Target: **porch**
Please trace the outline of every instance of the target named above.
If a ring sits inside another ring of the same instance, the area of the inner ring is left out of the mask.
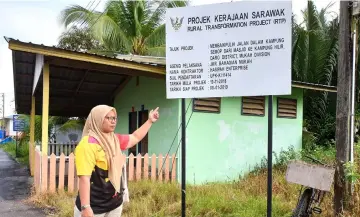
[[[86,117],[93,107],[100,104],[113,105],[115,97],[119,95],[130,80],[139,76],[163,80],[165,76],[165,66],[161,64],[155,64],[151,61],[141,60],[128,60],[106,57],[87,53],[75,52],[53,47],[23,42],[5,37],[13,54],[13,70],[15,93],[15,106],[17,113],[30,115],[30,127],[29,160],[31,173],[34,177],[36,189],[40,192],[55,188],[60,189],[67,187],[71,191],[76,190],[77,182],[73,151],[77,144],[57,144],[49,143],[48,133],[49,129],[48,121],[50,116],[75,117]],[[174,181],[176,177],[176,155],[166,156],[156,152],[156,155],[149,156],[144,153],[134,156],[130,154],[128,158],[128,181],[143,179]],[[40,143],[35,144],[35,115],[42,115],[42,135]],[[173,162],[170,167],[169,161]]]

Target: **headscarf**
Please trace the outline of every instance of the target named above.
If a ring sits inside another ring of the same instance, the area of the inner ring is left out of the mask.
[[[114,133],[115,132],[107,133],[103,132],[102,128],[104,120],[106,116],[110,111],[114,111],[116,116],[116,109],[112,107],[105,105],[98,105],[93,108],[87,118],[83,131],[83,136],[90,136],[96,139],[105,152],[108,164],[108,177],[110,181],[115,188],[116,192],[120,192],[121,179],[122,175],[123,167],[125,165],[126,159],[125,155],[122,154],[120,146],[120,142]]]

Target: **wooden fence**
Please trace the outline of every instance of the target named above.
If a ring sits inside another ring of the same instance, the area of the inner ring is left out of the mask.
[[[76,174],[75,161],[74,153],[70,153],[67,157],[63,152],[60,156],[56,156],[54,153],[49,156],[41,156],[41,152],[36,149],[34,152],[34,159],[35,163],[34,168],[34,184],[37,192],[54,192],[57,190],[66,190],[69,192],[73,192],[78,190],[78,178]],[[164,156],[160,154],[157,156],[154,154],[150,156],[147,154],[143,156],[139,153],[136,157],[131,153],[127,158],[127,175],[128,181],[150,180],[164,182],[176,182],[177,176],[177,159],[174,154],[170,156],[168,155]]]
[[[75,149],[78,143],[49,143],[48,146],[48,155],[55,154],[55,156],[60,156],[63,152],[65,156],[69,156]]]

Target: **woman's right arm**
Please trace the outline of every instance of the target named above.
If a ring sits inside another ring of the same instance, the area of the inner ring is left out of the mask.
[[[90,178],[96,163],[96,150],[92,148],[86,139],[83,139],[78,145],[75,150],[75,158],[76,168],[77,174],[79,178],[79,193],[81,205],[87,207],[81,212],[83,217],[93,217],[94,215],[92,210],[90,206]]]
[[[84,176],[79,176],[79,192],[81,204],[81,206],[87,206],[82,212],[82,217],[93,217],[93,212],[90,206],[90,176],[86,176],[82,175]]]

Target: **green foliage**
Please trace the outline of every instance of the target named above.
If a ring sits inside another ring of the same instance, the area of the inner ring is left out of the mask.
[[[301,156],[300,154],[296,152],[293,146],[291,146],[287,149],[289,150],[283,151],[283,150],[278,154],[274,152],[274,157],[275,163],[274,168],[282,168],[286,167],[291,160],[299,159]]]
[[[158,0],[154,1],[140,0],[136,1],[128,0],[107,0],[104,11],[91,11],[79,5],[73,5],[66,8],[61,12],[61,21],[67,28],[70,24],[81,23],[91,31],[93,38],[100,42],[104,49],[94,49],[93,52],[100,53],[105,53],[108,55],[116,55],[117,53],[141,55],[160,56],[165,56],[165,24],[162,23],[167,8],[187,6],[188,1],[176,1]]]
[[[359,184],[360,178],[359,166],[360,154],[360,145],[358,142],[354,147],[354,162],[348,162],[344,164],[345,168],[345,176],[347,180],[353,183],[358,184]]]
[[[95,40],[91,33],[91,32],[88,28],[81,29],[76,26],[72,26],[71,28],[64,32],[63,32],[59,38],[59,42],[58,47],[61,48],[69,50],[83,52],[85,51],[90,52],[93,50],[99,50],[104,48],[101,46],[99,41]]]
[[[317,146],[312,149],[302,149],[300,153],[302,157],[301,160],[311,163],[316,163],[309,159],[304,156],[309,156],[316,159],[325,164],[330,165],[330,166],[335,164],[336,154],[336,150],[335,145],[330,145],[332,146]]]
[[[295,150],[293,146],[291,146],[287,149],[289,150],[281,150],[279,153],[273,152],[273,167],[276,169],[282,170],[286,168],[289,161],[302,158],[301,157],[301,153],[300,153],[296,151]],[[260,173],[264,170],[268,168],[268,162],[267,157],[263,157],[261,160],[261,162],[254,167],[254,169],[249,173],[254,174],[258,174]]]
[[[21,163],[25,165],[28,165],[29,161],[29,149],[28,144],[23,145],[19,144],[18,143],[17,152],[17,157],[16,159]],[[10,142],[0,146],[4,151],[8,153],[14,158],[15,158],[16,144],[15,142]]]
[[[303,22],[300,24],[293,23],[293,31],[292,76],[294,80],[317,84],[330,85],[336,85],[338,53],[338,42],[339,22],[335,13],[335,18],[329,21],[327,20],[326,16],[334,12],[328,11],[334,3],[329,3],[327,7],[317,10],[313,1],[308,1],[308,7],[303,11]],[[304,141],[306,146],[320,145],[331,145],[330,140],[335,138],[335,104],[333,103],[334,97],[327,92],[323,91],[318,91],[306,90],[304,93],[304,118],[307,122],[307,131],[315,133],[306,138],[309,140]]]
[[[316,147],[316,143],[317,139],[315,135],[315,133],[311,132],[308,131],[306,127],[304,127],[302,137],[302,144],[304,149],[310,150],[315,148]],[[306,124],[306,120],[304,120],[304,125]]]
[[[351,162],[346,162],[344,166],[345,166],[345,176],[348,181],[353,183],[358,182],[360,178],[360,174],[356,171],[358,171],[358,167],[357,164],[355,164]]]
[[[53,138],[52,130],[56,126],[61,126],[56,129],[56,130],[60,132],[66,132],[72,130],[78,130],[83,128],[86,119],[84,118],[69,118],[53,116],[49,116],[48,127],[48,133],[49,139]],[[25,130],[24,128],[23,135],[19,140],[20,145],[27,145],[30,140],[30,116],[28,115],[20,115],[20,118],[24,119],[26,123]],[[35,116],[35,141],[41,141],[42,135],[42,117],[39,115]]]
[[[331,146],[315,146],[310,149],[303,149],[300,151],[296,151],[293,146],[289,146],[288,150],[281,150],[279,153],[273,152],[273,168],[280,170],[285,170],[289,162],[293,160],[301,160],[310,163],[317,163],[306,157],[309,156],[324,163],[328,165],[335,165],[336,150],[334,145]],[[260,163],[256,165],[250,173],[253,174],[259,174],[268,168],[268,164],[267,157],[263,157]]]

